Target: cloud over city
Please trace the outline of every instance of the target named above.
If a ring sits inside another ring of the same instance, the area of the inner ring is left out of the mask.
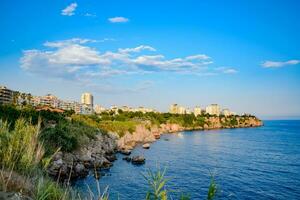
[[[128,48],[120,48],[114,51],[101,51],[95,48],[92,48],[90,44],[93,43],[113,40],[111,39],[95,40],[79,38],[73,38],[68,40],[55,41],[51,42],[45,42],[42,49],[32,49],[23,51],[23,55],[20,60],[21,68],[26,71],[35,74],[44,75],[48,77],[54,77],[72,80],[92,79],[114,77],[122,75],[128,75],[166,72],[171,73],[198,75],[218,74],[225,73],[229,74],[238,72],[232,68],[222,68],[216,69],[210,66],[214,61],[208,56],[204,54],[189,55],[185,57],[169,58],[157,51],[154,47],[147,45],[140,45],[136,47]]]

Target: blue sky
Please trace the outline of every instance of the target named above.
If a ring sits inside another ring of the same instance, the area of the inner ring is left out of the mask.
[[[177,103],[189,107],[199,105],[203,107],[211,103],[217,103],[239,113],[247,112],[255,114],[262,118],[300,118],[300,22],[300,2],[295,0],[269,1],[193,1],[189,0],[179,1],[111,1],[89,0],[67,1],[58,0],[38,1],[24,1],[2,0],[0,4],[0,70],[0,84],[16,90],[30,92],[35,95],[43,95],[50,92],[65,100],[79,100],[80,93],[88,91],[95,95],[95,103],[106,106],[117,105],[144,106],[166,111],[171,103]]]

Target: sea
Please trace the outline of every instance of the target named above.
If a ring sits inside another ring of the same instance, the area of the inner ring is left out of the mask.
[[[100,170],[100,180],[96,179],[93,172],[86,178],[80,179],[73,183],[73,188],[77,190],[83,197],[91,192],[98,193],[98,185],[100,185],[100,192],[108,191],[110,199],[131,200],[140,200],[145,199],[146,194],[149,189],[149,185],[145,177],[150,170],[154,173],[158,171],[165,172],[166,183],[165,187],[168,191],[169,199],[179,199],[181,194],[186,194],[192,199],[207,199],[208,187],[213,179],[217,187],[216,199],[245,199],[250,200],[267,199],[286,200],[300,199],[300,121],[276,120],[272,121],[264,121],[264,127],[197,131],[186,131],[163,135],[161,139],[151,144],[150,150],[144,149],[140,146],[133,150],[131,156],[138,155],[143,155],[147,159],[144,165],[137,166],[123,160],[124,155],[118,154],[117,159],[109,170]]]

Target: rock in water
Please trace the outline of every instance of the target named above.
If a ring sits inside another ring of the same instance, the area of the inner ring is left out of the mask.
[[[150,148],[150,144],[148,143],[146,143],[141,146],[145,149],[149,149]]]
[[[115,161],[116,159],[117,161],[117,158],[115,154],[108,154],[110,155],[106,155],[106,159],[111,162]]]
[[[131,160],[131,157],[127,156],[122,159],[128,162],[132,161]]]
[[[76,176],[80,177],[84,177],[88,175],[88,171],[83,164],[79,163],[77,163],[74,170],[75,170],[76,174]]]
[[[145,162],[145,158],[142,156],[134,156],[134,158],[133,156],[131,160],[132,164],[141,165],[139,164],[144,164]]]
[[[131,153],[131,151],[126,149],[122,149],[124,150],[120,150],[120,153],[124,155],[130,155]]]

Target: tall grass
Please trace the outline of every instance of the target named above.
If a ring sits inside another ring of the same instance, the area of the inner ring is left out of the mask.
[[[165,176],[166,169],[164,169],[164,171],[159,170],[155,173],[149,169],[146,176],[144,176],[149,186],[149,190],[146,195],[146,200],[166,200],[168,199],[167,194],[167,190],[165,187],[167,180],[164,176]]]
[[[207,200],[211,200],[215,199],[215,198],[217,194],[218,188],[217,189],[217,184],[216,184],[213,176],[211,176],[211,179],[208,191]]]
[[[42,144],[38,141],[40,130],[40,122],[37,126],[33,126],[29,124],[23,119],[18,119],[15,124],[15,128],[9,132],[9,124],[6,122],[0,121],[0,163],[3,168],[10,169],[20,172],[24,172],[26,173],[33,170],[37,168],[44,155],[44,149]]]

